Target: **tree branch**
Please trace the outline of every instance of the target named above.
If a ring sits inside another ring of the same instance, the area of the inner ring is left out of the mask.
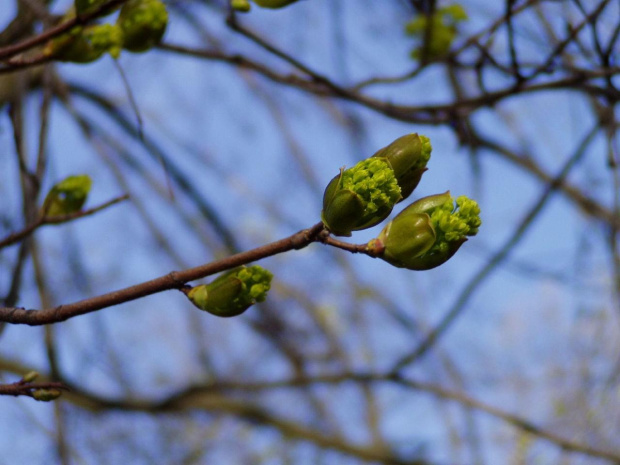
[[[485,413],[501,420],[542,440],[546,440],[567,451],[579,453],[593,457],[605,459],[616,463],[620,463],[620,454],[609,451],[600,450],[579,442],[563,438],[550,431],[538,426],[526,419],[490,405],[475,399],[461,392],[454,391],[435,384],[408,379],[404,377],[387,373],[373,373],[369,374],[345,372],[333,375],[319,375],[313,377],[250,383],[229,382],[221,381],[204,388],[192,388],[183,393],[172,396],[160,404],[160,408],[164,407],[169,408],[174,405],[182,405],[189,402],[189,398],[199,398],[199,392],[203,394],[234,391],[252,393],[282,388],[290,388],[321,384],[339,384],[353,381],[357,383],[376,383],[381,382],[394,383],[402,387],[425,392],[440,398],[454,401],[465,406]]]
[[[63,33],[68,31],[74,27],[87,24],[90,21],[98,17],[109,13],[114,8],[126,2],[128,0],[112,0],[100,6],[85,14],[78,15],[71,19],[49,29],[37,35],[16,44],[0,48],[0,60],[4,60],[17,54],[33,48],[44,43],[53,38],[58,36]]]
[[[271,256],[292,250],[302,249],[311,243],[317,241],[324,230],[324,223],[318,223],[310,228],[302,230],[286,238],[200,266],[177,272],[173,271],[161,277],[126,288],[73,303],[43,310],[28,310],[16,307],[10,307],[0,308],[0,321],[15,324],[24,324],[33,326],[57,323],[81,315],[171,289],[182,289],[188,282],[208,276]]]
[[[34,392],[38,390],[62,390],[67,391],[70,389],[64,383],[58,382],[29,382],[23,379],[22,380],[9,384],[0,384],[0,396],[12,396],[16,397],[21,396],[26,396],[36,398]]]
[[[391,373],[366,373],[344,372],[332,375],[324,375],[259,382],[218,381],[212,384],[188,387],[159,401],[135,400],[109,400],[72,387],[67,398],[93,410],[112,410],[156,412],[174,412],[199,409],[229,414],[245,420],[273,427],[288,436],[313,442],[321,447],[335,450],[371,460],[388,460],[388,463],[403,463],[402,459],[392,456],[386,451],[379,451],[352,445],[340,439],[333,438],[306,426],[277,416],[255,403],[231,398],[230,392],[253,394],[271,391],[282,388],[298,388],[324,384],[329,385],[354,382],[359,384],[378,383],[392,383],[407,389],[425,392],[442,399],[454,401],[466,407],[480,411],[505,422],[540,439],[552,443],[566,451],[606,460],[615,463],[620,463],[620,454],[616,452],[601,450],[580,442],[564,438],[521,417],[473,398],[464,393],[445,388],[436,384],[413,380]],[[411,465],[420,462],[405,462]]]

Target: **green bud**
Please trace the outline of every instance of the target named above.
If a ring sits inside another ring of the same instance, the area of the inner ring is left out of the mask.
[[[225,273],[209,284],[197,286],[187,292],[187,296],[195,306],[214,315],[222,317],[231,317],[239,315],[255,303],[264,301],[270,288],[270,284],[273,276],[269,271],[257,265],[247,267],[240,267]]]
[[[248,0],[230,0],[231,9],[242,12],[246,12],[250,11],[251,7],[251,5]]]
[[[54,186],[48,193],[45,199],[42,209],[45,216],[53,216],[70,214],[80,211],[86,200],[92,184],[91,178],[86,175],[79,175],[75,176],[70,176]]]
[[[383,221],[390,213],[393,207],[401,198],[401,191],[389,162],[383,158],[369,158],[358,163],[352,168],[344,170],[329,183],[325,191],[323,201],[322,221],[333,234],[343,236],[350,236],[352,231],[366,229]]]
[[[93,46],[102,48],[115,59],[119,57],[123,47],[124,39],[122,30],[117,25],[109,24],[103,24],[96,27],[92,39]]]
[[[431,155],[432,147],[429,138],[413,133],[400,137],[390,144],[376,152],[372,157],[382,158],[386,159],[394,171],[402,196],[401,201],[409,197],[420,181]]]
[[[463,6],[457,3],[457,4],[448,5],[440,9],[441,13],[450,21],[454,23],[467,20],[468,16]]]
[[[130,0],[124,4],[118,17],[117,22],[123,32],[124,37],[123,48],[133,52],[143,52],[151,48],[160,42],[166,30],[168,19],[168,14],[164,3],[159,0]]]
[[[47,402],[55,400],[61,396],[62,392],[58,389],[35,389],[32,393],[34,399],[41,401]]]
[[[413,50],[411,54],[414,59],[438,59],[444,57],[449,51],[458,32],[458,23],[468,19],[467,15],[463,7],[459,4],[453,4],[445,7],[436,9],[432,15],[422,15],[418,16],[408,23],[405,28],[405,32],[409,35],[416,37],[421,44]]]
[[[294,3],[299,0],[252,0],[259,6],[265,8],[275,9],[282,8],[290,4]]]
[[[417,213],[410,211],[403,211],[383,229],[376,241],[382,244],[384,250],[381,258],[398,267],[407,267],[407,263],[413,258],[418,258],[432,248],[436,240],[436,235],[429,216],[424,213]]]
[[[456,198],[456,208],[450,192],[421,198],[405,209],[385,227],[377,238],[369,242],[368,250],[394,266],[415,270],[425,270],[434,268],[444,263],[456,253],[467,237],[476,235],[481,224],[479,207],[476,202],[464,196]]]
[[[123,37],[122,32],[117,26],[110,24],[104,24],[84,27],[77,27],[73,28],[68,32],[49,42],[44,49],[44,54],[57,60],[78,63],[90,63],[100,58],[103,54],[107,52],[116,59],[119,56],[123,42]]]
[[[30,383],[36,380],[36,379],[39,375],[39,373],[35,371],[31,371],[26,374],[22,378],[25,383]]]

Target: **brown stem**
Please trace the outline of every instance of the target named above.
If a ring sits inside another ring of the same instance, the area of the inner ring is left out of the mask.
[[[9,384],[0,384],[0,395],[15,396],[26,396],[33,397],[32,391],[39,389],[51,389],[70,390],[65,384],[58,382],[25,383],[23,380],[21,381]]]
[[[57,323],[81,315],[171,289],[183,289],[186,282],[206,277],[248,263],[291,250],[299,250],[318,240],[321,233],[324,229],[323,223],[318,223],[310,228],[302,230],[286,238],[200,266],[177,272],[173,271],[161,277],[126,288],[65,305],[41,310],[27,310],[22,308],[10,307],[0,308],[0,321],[15,324],[24,324],[33,326]]]
[[[325,236],[320,238],[321,242],[327,245],[341,249],[353,253],[362,253],[375,258],[375,255],[368,251],[367,244],[352,244],[338,240],[330,236]]]

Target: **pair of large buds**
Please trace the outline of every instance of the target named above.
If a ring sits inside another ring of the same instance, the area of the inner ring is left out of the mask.
[[[322,221],[332,234],[349,237],[353,231],[367,229],[380,223],[388,217],[396,203],[408,198],[419,183],[429,161],[432,148],[428,138],[417,134],[408,134],[396,140],[367,159],[360,162],[350,169],[344,170],[330,182],[325,190],[323,201]],[[416,270],[426,270],[439,266],[452,257],[469,236],[476,235],[481,224],[479,204],[463,195],[454,201],[450,192],[420,199],[410,205],[385,226],[379,236],[368,243],[366,252],[380,258],[395,266]]]

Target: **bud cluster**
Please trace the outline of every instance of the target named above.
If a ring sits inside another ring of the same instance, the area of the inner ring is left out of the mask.
[[[44,49],[44,54],[57,60],[78,63],[90,63],[100,58],[103,54],[108,53],[114,58],[119,58],[122,48],[134,52],[142,52],[151,48],[161,41],[167,27],[168,15],[165,5],[161,0],[129,0],[122,7],[115,24],[109,23],[74,27],[68,32],[48,42]],[[75,11],[79,14],[86,13],[103,4],[102,0],[75,0]],[[65,19],[72,17],[76,13],[72,12]]]
[[[409,134],[398,139],[369,158],[360,162],[350,169],[344,170],[329,183],[324,193],[322,219],[326,227],[335,235],[350,236],[352,231],[367,229],[383,221],[388,217],[396,203],[403,200],[411,194],[419,182],[428,162],[432,148],[428,138],[414,134]]]
[[[194,287],[187,292],[187,296],[195,306],[214,315],[222,317],[230,317],[240,315],[252,305],[265,300],[270,287],[273,275],[267,270],[257,265],[248,267],[242,266],[225,273],[210,283]]]
[[[393,207],[401,198],[401,191],[393,171],[388,163],[384,160],[371,158],[360,162],[350,169],[344,170],[329,183],[324,194],[322,220],[335,235],[351,236],[351,231],[365,229],[380,223],[389,215]]]
[[[476,202],[464,196],[458,197],[455,202],[450,192],[421,198],[406,208],[385,226],[377,238],[370,241],[368,247],[370,252],[395,266],[415,270],[426,270],[434,268],[444,263],[456,253],[467,237],[476,235],[481,224],[479,207]]]
[[[118,18],[117,23],[123,32],[123,47],[128,50],[134,52],[142,52],[147,50],[158,44],[161,40],[166,30],[168,19],[168,15],[165,5],[159,0],[129,0],[122,8]]]
[[[429,161],[432,148],[428,138],[417,134],[409,134],[399,138],[367,159],[360,162],[352,168],[344,170],[329,183],[325,191],[323,202],[322,220],[327,229],[335,235],[350,236],[352,231],[367,229],[381,222],[387,218],[395,204],[409,197],[419,183]],[[421,198],[410,205],[385,226],[378,237],[369,242],[365,249],[369,255],[380,258],[395,266],[415,270],[427,270],[441,265],[454,255],[467,238],[476,234],[481,224],[479,207],[476,202],[464,196],[453,199],[450,192]]]

